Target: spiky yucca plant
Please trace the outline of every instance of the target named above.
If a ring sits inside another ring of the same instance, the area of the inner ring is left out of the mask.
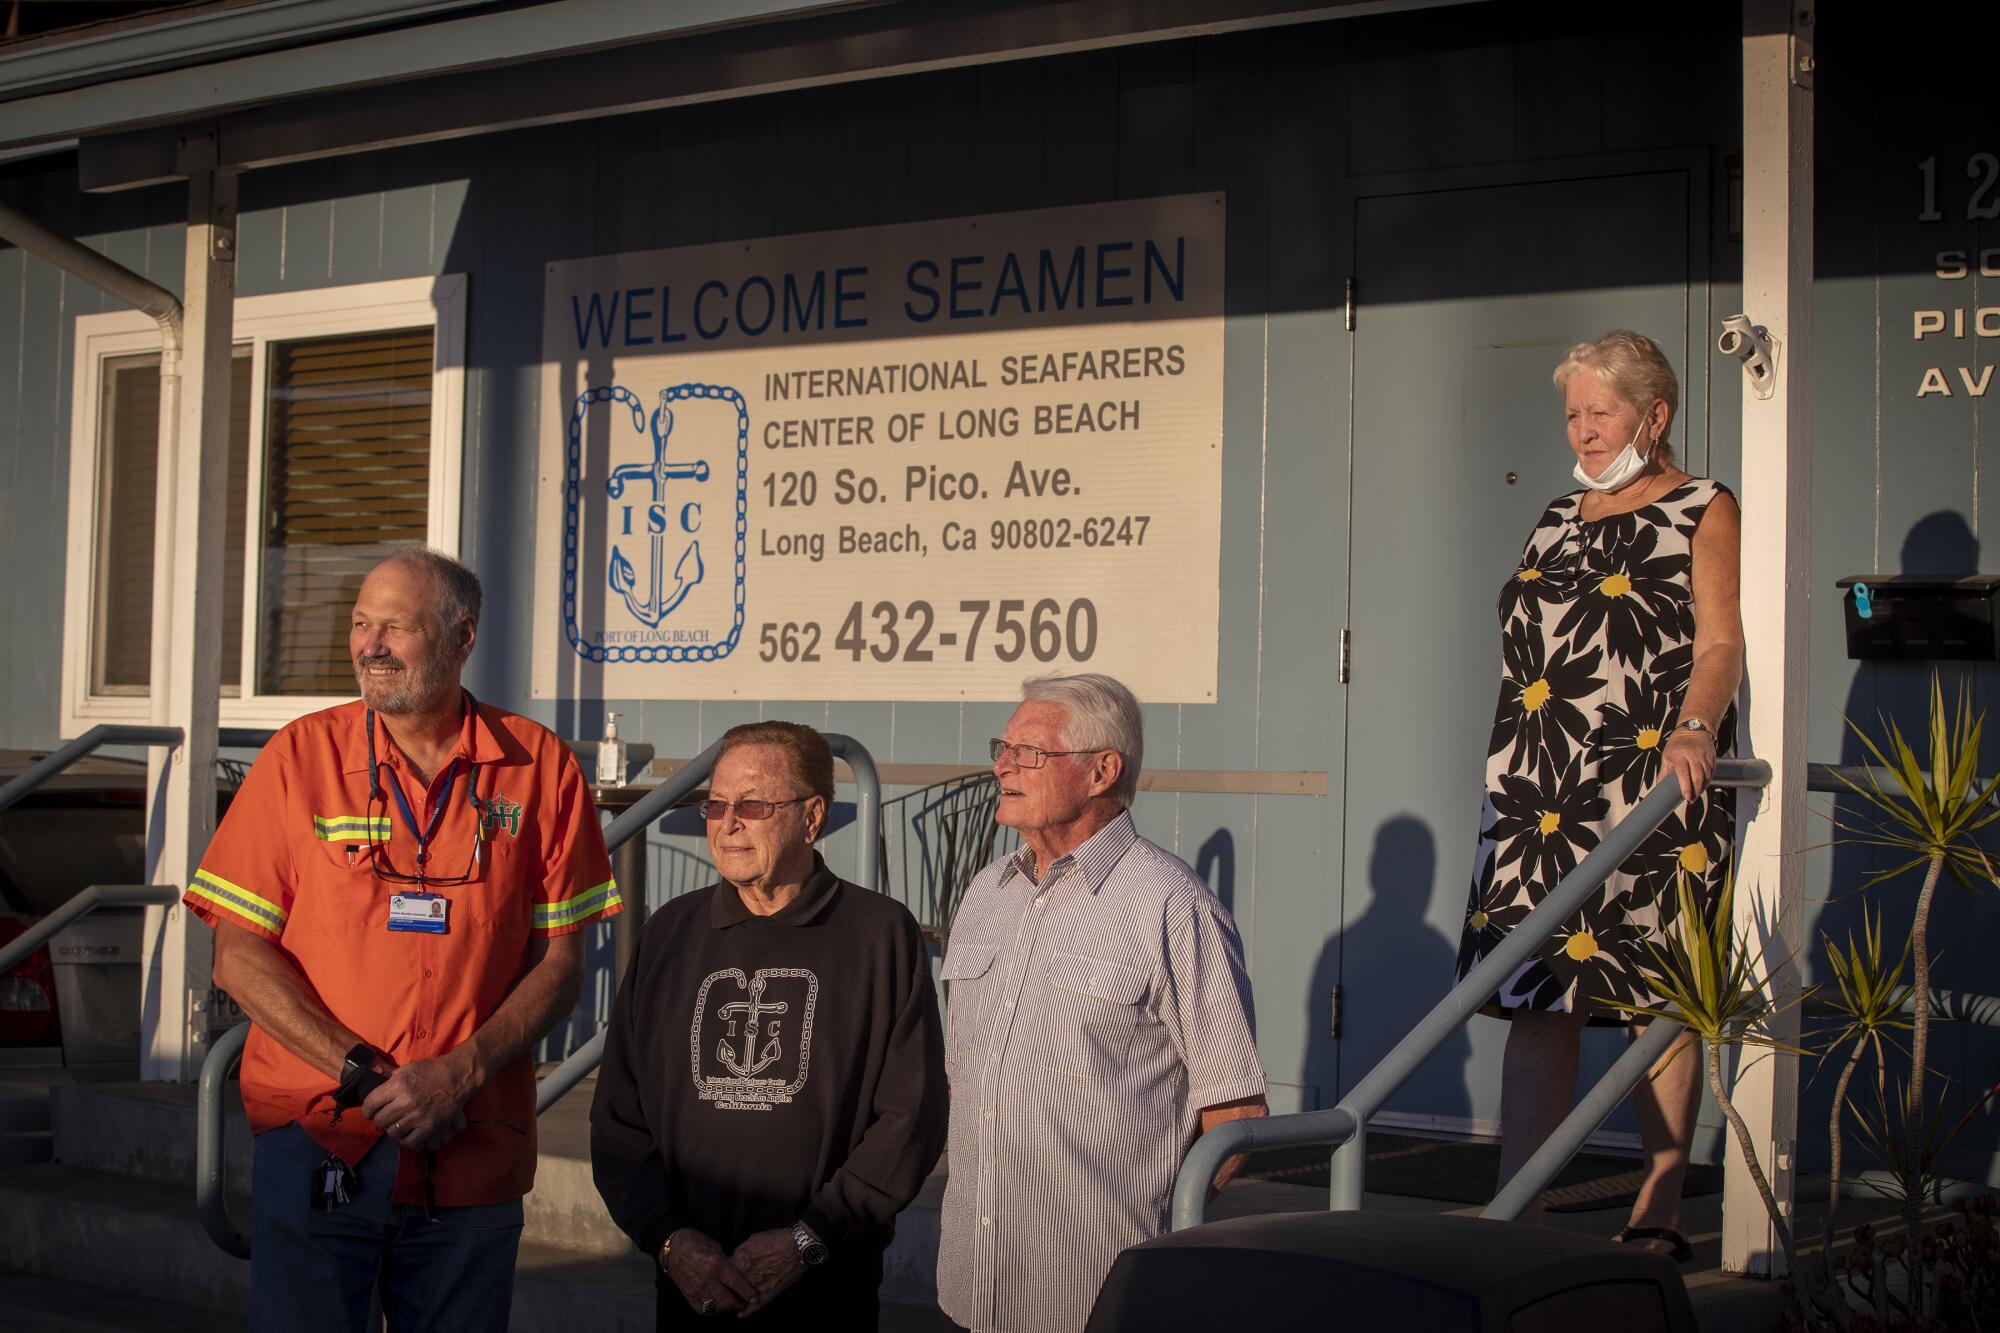
[[[1772,1030],[1773,1020],[1806,996],[1777,997],[1761,951],[1754,950],[1747,934],[1733,930],[1734,876],[1725,881],[1712,920],[1703,914],[1685,871],[1677,872],[1678,917],[1660,939],[1645,939],[1638,968],[1648,989],[1661,1000],[1653,1007],[1612,1000],[1603,1001],[1638,1017],[1678,1021],[1703,1043],[1708,1086],[1730,1128],[1785,1255],[1790,1273],[1800,1275],[1791,1227],[1777,1203],[1748,1128],[1731,1099],[1721,1071],[1724,1047],[1761,1047],[1798,1055],[1810,1054],[1800,1046],[1780,1039]],[[1802,1318],[1809,1327],[1816,1321],[1803,1282],[1792,1284]]]
[[[1864,1055],[1873,1050],[1879,1098],[1887,1067],[1884,1048],[1885,1034],[1912,1027],[1903,1013],[1914,988],[1903,980],[1912,948],[1906,936],[1901,955],[1885,968],[1880,910],[1864,909],[1860,940],[1850,933],[1845,953],[1822,931],[1823,948],[1837,991],[1822,997],[1824,1009],[1835,1019],[1827,1049],[1848,1051],[1834,1089],[1829,1120],[1831,1179],[1822,1240],[1822,1258],[1830,1270],[1843,1178],[1843,1120],[1850,1084]]]
[[[1866,889],[1919,869],[1925,874],[1913,913],[1910,943],[1913,965],[1913,1014],[1911,1028],[1911,1076],[1905,1088],[1905,1162],[1921,1159],[1920,1135],[1931,1009],[1930,956],[1927,938],[1928,919],[1938,883],[1946,873],[1967,889],[1997,883],[1993,865],[1974,837],[2000,817],[2000,808],[1992,804],[2000,777],[1980,789],[1974,776],[1984,716],[1972,713],[1968,689],[1961,685],[1953,712],[1948,719],[1938,676],[1933,673],[1929,714],[1929,764],[1923,764],[1892,718],[1879,718],[1887,745],[1880,745],[1849,718],[1847,724],[1891,781],[1886,787],[1871,769],[1860,782],[1842,773],[1841,780],[1866,805],[1862,824],[1836,823],[1858,843],[1890,850],[1899,863],[1868,878],[1859,888]],[[1912,1190],[1904,1207],[1906,1239],[1912,1253],[1921,1249],[1921,1193]]]

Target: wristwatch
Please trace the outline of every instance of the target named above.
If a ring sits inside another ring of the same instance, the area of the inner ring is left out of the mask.
[[[345,1055],[337,1084],[346,1085],[356,1080],[361,1072],[371,1068],[377,1054],[374,1048],[366,1043],[359,1043],[349,1050]]]
[[[373,1065],[383,1054],[366,1043],[359,1043],[346,1052],[332,1100],[334,1109],[329,1124],[337,1126],[345,1111],[361,1106],[372,1092],[387,1080],[385,1076],[375,1071]]]
[[[656,1259],[661,1272],[667,1272],[671,1246],[672,1234],[670,1233],[667,1238],[663,1240],[657,1252]]]
[[[822,1264],[828,1259],[828,1247],[816,1237],[803,1221],[793,1223],[791,1230],[791,1236],[798,1250],[801,1263],[806,1267],[811,1268]]]
[[[1680,723],[1677,729],[1683,731],[1693,732],[1704,735],[1713,742],[1714,734],[1707,724],[1699,719],[1688,719]]]

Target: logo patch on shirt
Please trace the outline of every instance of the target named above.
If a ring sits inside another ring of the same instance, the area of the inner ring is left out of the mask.
[[[497,793],[482,808],[481,830],[483,835],[489,839],[503,830],[511,836],[518,836],[519,823],[524,807],[520,804],[511,802],[503,794]]]
[[[691,1029],[691,1071],[701,1100],[714,1103],[717,1109],[765,1111],[790,1102],[806,1083],[818,984],[816,975],[804,968],[762,968],[747,977],[742,968],[714,971],[704,980],[697,997]]]

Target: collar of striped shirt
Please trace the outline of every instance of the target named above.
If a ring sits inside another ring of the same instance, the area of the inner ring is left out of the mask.
[[[1091,894],[1096,894],[1116,864],[1138,840],[1135,826],[1128,809],[1072,851],[1052,862],[1042,883],[1052,884],[1073,867],[1082,871]],[[1024,845],[1008,859],[999,881],[1003,887],[1017,875],[1035,884],[1035,855],[1032,847]]]

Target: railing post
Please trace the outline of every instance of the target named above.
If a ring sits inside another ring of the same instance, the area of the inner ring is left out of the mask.
[[[219,1247],[238,1258],[250,1258],[250,1243],[235,1227],[227,1212],[225,1184],[225,1133],[227,1118],[222,1102],[230,1074],[239,1062],[251,1025],[243,1022],[217,1038],[202,1066],[199,1080],[197,1105],[196,1188],[198,1216],[208,1234]]]
[[[835,757],[847,763],[855,778],[856,790],[856,819],[859,847],[855,882],[866,888],[880,892],[885,888],[882,863],[882,804],[880,779],[870,751],[854,737],[828,732],[825,737]]]
[[[1329,1182],[1329,1211],[1357,1211],[1362,1208],[1365,1189],[1365,1168],[1367,1148],[1367,1127],[1364,1119],[1357,1116],[1352,1137],[1334,1148],[1330,1159]]]

